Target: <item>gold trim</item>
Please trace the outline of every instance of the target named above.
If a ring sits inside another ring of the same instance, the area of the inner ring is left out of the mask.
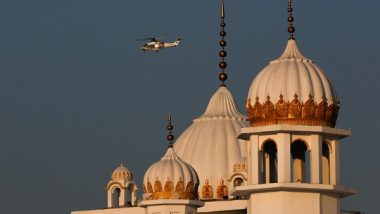
[[[172,181],[168,180],[169,181],[166,181],[164,188],[164,192],[173,192],[174,186]]]
[[[294,99],[290,102],[285,101],[282,94],[280,94],[278,102],[274,105],[270,100],[270,96],[268,96],[266,101],[262,105],[259,101],[259,97],[257,97],[253,107],[249,98],[247,101],[247,113],[252,127],[279,124],[301,125],[316,126],[322,126],[335,127],[336,122],[340,106],[338,101],[328,105],[324,97],[318,105],[314,100],[312,95],[309,95],[309,99],[304,103],[300,102],[297,94],[294,95]]]
[[[194,181],[189,181],[187,184],[185,190],[184,187],[184,182],[180,176],[174,190],[174,185],[173,181],[169,176],[166,181],[164,187],[162,187],[161,181],[160,181],[157,176],[155,183],[154,181],[154,190],[151,183],[148,178],[148,180],[145,187],[145,184],[143,184],[144,192],[144,200],[163,199],[185,199],[194,200],[198,199],[198,184],[194,185]]]
[[[151,183],[148,179],[147,184],[147,189],[149,193],[152,193],[153,192],[153,188]]]
[[[143,185],[143,189],[144,193],[147,193],[148,191],[144,183]]]
[[[193,189],[192,189],[194,185],[193,181],[189,181],[187,185],[186,184],[185,192],[192,192]]]
[[[204,199],[208,199],[213,198],[213,189],[211,185],[209,185],[209,182],[207,178],[206,177],[205,183],[202,188],[202,198]]]
[[[194,200],[198,200],[198,194],[195,192],[155,192],[150,194],[145,197],[145,200],[149,200],[166,199],[183,199]]]
[[[181,177],[179,177],[179,180],[176,185],[175,190],[175,191],[180,193],[183,192],[184,188],[184,182],[183,182]]]
[[[160,181],[159,181],[157,177],[156,180],[154,184],[154,192],[162,192],[162,185]]]
[[[224,185],[224,181],[222,178],[219,185],[217,188],[217,198],[222,199],[220,198],[228,197],[228,189],[226,185]]]

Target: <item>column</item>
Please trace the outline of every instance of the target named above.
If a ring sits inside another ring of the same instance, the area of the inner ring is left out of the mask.
[[[119,207],[122,207],[126,205],[126,190],[127,189],[124,188],[120,189],[119,203]]]
[[[112,194],[111,190],[113,189],[109,188],[107,191],[107,207],[110,208],[111,208],[113,204],[112,203]]]
[[[250,136],[249,147],[249,154],[250,152],[248,159],[248,185],[260,184],[259,183],[259,178],[260,174],[259,167],[259,151],[258,147],[259,141],[259,136],[257,135],[252,135]]]
[[[310,182],[316,184],[320,184],[322,180],[321,160],[322,156],[322,136],[314,134],[310,136],[310,145],[311,149],[310,156],[310,174],[311,180]],[[308,167],[309,167],[309,166],[305,166]]]
[[[291,135],[288,133],[281,133],[277,134],[278,140],[276,141],[278,157],[278,183],[289,183],[291,182],[290,169],[290,163],[291,157],[290,159],[291,154],[290,149],[291,139]]]
[[[336,140],[334,140],[330,142],[332,151],[330,154],[331,154],[330,161],[330,183],[333,185],[339,185],[340,183],[340,161],[339,163],[340,156],[340,152],[339,146],[340,148],[340,142]]]

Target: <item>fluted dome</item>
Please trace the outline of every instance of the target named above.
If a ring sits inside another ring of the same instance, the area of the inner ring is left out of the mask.
[[[115,180],[124,179],[128,181],[131,181],[132,177],[132,172],[131,174],[130,170],[123,166],[123,164],[122,164],[114,170],[111,176],[111,179],[115,181]]]
[[[229,184],[234,175],[234,165],[239,162],[246,152],[242,142],[236,138],[241,128],[249,126],[245,116],[238,111],[231,93],[226,87],[219,87],[212,97],[204,114],[198,118],[193,120],[193,124],[182,133],[174,145],[175,150],[182,159],[193,166],[197,172],[200,179],[200,198],[205,199],[222,198],[228,196]]]
[[[311,60],[305,57],[298,48],[295,39],[290,39],[282,56],[277,59],[270,62],[255,78],[249,90],[247,101],[247,105],[248,115],[252,126],[257,126],[281,123],[304,125],[312,125],[335,126],[339,105],[336,93],[332,84],[325,72]]]
[[[192,166],[185,162],[180,159],[176,154],[173,148],[169,147],[165,155],[160,160],[149,167],[144,176],[143,184],[144,190],[143,200],[164,199],[185,199],[194,200],[198,199],[198,191],[199,181],[198,176],[196,172]]]

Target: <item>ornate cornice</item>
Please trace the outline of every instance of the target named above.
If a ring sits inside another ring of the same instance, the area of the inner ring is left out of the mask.
[[[279,99],[276,104],[271,103],[270,96],[267,96],[266,102],[260,103],[259,97],[257,97],[255,102],[252,106],[250,98],[249,100],[248,98],[246,107],[250,123],[252,127],[259,126],[263,126],[277,124],[302,125],[335,127],[336,122],[340,105],[339,102],[334,102],[329,105],[324,97],[320,103],[315,102],[312,95],[309,95],[309,99],[305,102],[299,102],[297,93],[294,95],[294,99],[291,101],[285,101],[282,94],[280,94]]]

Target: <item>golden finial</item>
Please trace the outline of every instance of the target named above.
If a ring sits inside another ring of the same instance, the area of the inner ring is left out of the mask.
[[[219,73],[219,78],[222,82],[221,86],[225,86],[225,83],[224,83],[227,79],[227,75],[225,72],[225,68],[227,67],[227,63],[225,61],[225,57],[227,56],[227,52],[225,50],[226,43],[225,39],[226,33],[224,29],[226,25],[224,21],[225,15],[224,4],[224,0],[221,0],[221,24],[220,22],[221,29],[220,33],[221,39],[219,43],[219,44],[222,48],[222,49],[219,53],[220,58],[221,56],[221,62],[220,60],[219,66],[222,70],[220,74]]]
[[[293,12],[292,3],[292,1],[290,0],[288,0],[288,20],[289,24],[288,31],[290,35],[289,34],[289,39],[293,40],[295,39],[294,36],[295,29],[293,25],[294,19],[292,12]]]
[[[168,132],[167,139],[169,142],[169,146],[167,147],[171,148],[173,147],[173,143],[174,137],[172,133],[173,128],[174,128],[172,124],[172,119],[171,114],[169,114],[168,119],[168,123],[167,128]]]

